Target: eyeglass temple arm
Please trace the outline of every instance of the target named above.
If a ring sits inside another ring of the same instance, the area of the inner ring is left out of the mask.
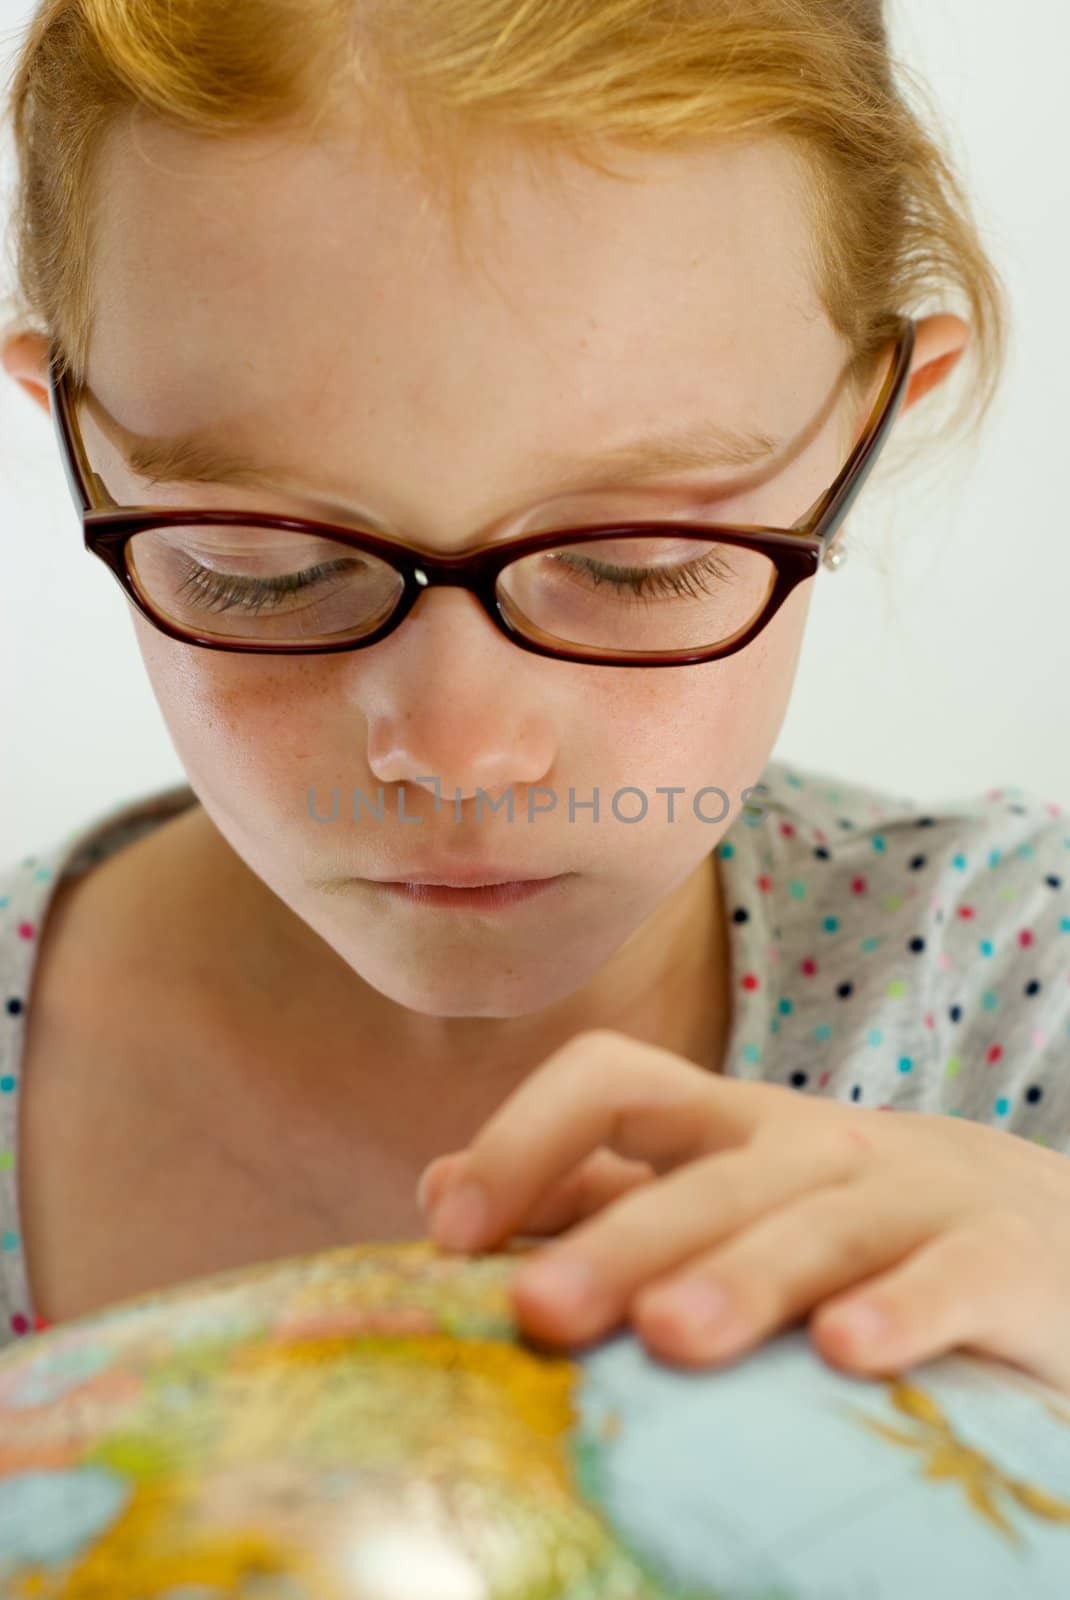
[[[96,510],[117,510],[121,508],[97,473],[91,467],[73,411],[69,381],[58,379],[58,354],[54,348],[50,351],[49,368],[49,385],[51,400],[51,414],[73,500],[82,515]]]
[[[823,542],[827,549],[865,484],[872,466],[898,416],[905,398],[916,341],[916,327],[912,319],[904,319],[894,356],[867,426],[836,480],[794,526],[798,531],[810,534],[824,521]],[[874,427],[874,418],[881,419]]]

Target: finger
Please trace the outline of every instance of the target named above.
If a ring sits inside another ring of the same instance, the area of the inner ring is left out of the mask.
[[[1068,1394],[1070,1391],[1070,1264],[1057,1265],[1036,1229],[1022,1218],[1008,1217],[965,1223],[940,1235],[892,1270],[879,1275],[862,1290],[822,1307],[811,1324],[811,1337],[820,1354],[832,1364],[871,1374],[904,1368],[960,1347],[1010,1362]],[[861,1318],[853,1333],[849,1313],[869,1305],[880,1320],[867,1326]]]
[[[776,1279],[777,1270],[790,1270],[790,1262],[780,1260],[784,1237],[814,1251],[820,1250],[820,1230],[795,1223],[779,1209],[833,1183],[840,1210],[849,1215],[858,1205],[857,1186],[844,1187],[857,1170],[858,1152],[837,1122],[806,1140],[784,1141],[782,1133],[758,1135],[744,1148],[704,1158],[627,1195],[533,1259],[512,1279],[511,1290],[517,1314],[526,1329],[542,1338],[596,1338],[613,1329],[647,1286],[711,1256],[711,1247],[722,1246],[775,1212],[773,1231],[764,1248],[754,1249],[755,1273]],[[585,1268],[591,1291],[582,1299],[567,1296],[554,1286],[550,1270],[561,1266]]]
[[[536,1235],[553,1235],[561,1233],[597,1214],[625,1195],[654,1182],[656,1175],[649,1163],[626,1160],[606,1150],[598,1150],[536,1204],[524,1225],[526,1231]]]
[[[466,1154],[464,1150],[435,1157],[424,1169],[417,1187],[417,1201],[425,1216],[434,1208],[464,1161]]]
[[[631,1314],[638,1332],[654,1353],[690,1362],[732,1359],[800,1319],[828,1297],[897,1262],[928,1241],[944,1223],[939,1210],[925,1194],[904,1192],[901,1181],[893,1185],[885,1179],[828,1187],[807,1194],[756,1221],[722,1247],[699,1255],[680,1272],[651,1285],[639,1294]]]
[[[525,1223],[537,1202],[596,1150],[604,1146],[626,1159],[648,1162],[658,1172],[741,1142],[757,1124],[759,1110],[773,1103],[762,1095],[784,1095],[783,1103],[798,1108],[798,1095],[777,1086],[722,1079],[670,1053],[606,1029],[576,1035],[521,1084],[486,1123],[469,1147],[456,1189],[473,1184],[484,1199],[482,1225],[471,1230],[463,1240],[453,1239],[431,1218],[433,1236],[446,1248],[491,1248]]]

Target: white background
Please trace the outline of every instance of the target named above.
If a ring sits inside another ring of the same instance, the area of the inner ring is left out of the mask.
[[[1064,510],[1070,441],[1068,300],[1067,57],[1070,46],[1070,9],[1063,0],[893,0],[890,13],[897,52],[929,87],[954,152],[972,188],[987,242],[1010,287],[1014,320],[1010,369],[980,446],[939,453],[910,474],[878,472],[851,522],[851,557],[839,574],[819,573],[804,653],[791,707],[775,755],[808,767],[936,802],[1002,785],[1017,785],[1040,798],[1070,804],[1067,686],[1070,679],[1070,550]],[[0,371],[0,681],[3,685],[0,803],[0,862],[36,851],[120,801],[184,779],[136,649],[127,603],[104,567],[85,552],[48,418]],[[24,0],[0,0],[0,89],[5,88],[14,48],[33,7]],[[9,216],[12,168],[6,129],[0,167],[0,221]]]

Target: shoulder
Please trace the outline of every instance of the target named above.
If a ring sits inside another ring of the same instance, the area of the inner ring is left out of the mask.
[[[864,1101],[967,1116],[1070,1150],[1070,812],[1064,805],[1025,788],[994,788],[936,804],[773,761],[752,797],[745,859],[753,874],[747,905],[759,909],[768,943],[771,988],[765,1027],[774,1039],[760,1051],[769,1073]]]
[[[985,915],[1007,925],[1015,922],[1026,904],[1051,929],[1069,910],[1067,885],[1070,881],[1070,808],[1022,788],[995,789],[935,803],[775,762],[768,765],[748,804],[761,858],[782,867],[839,870],[869,867],[871,877],[915,897],[918,884],[944,896],[942,922],[970,924]]]
[[[86,1012],[80,1001],[83,973],[92,971],[101,949],[101,922],[86,911],[100,901],[94,890],[102,877],[95,869],[127,845],[194,802],[193,792],[184,785],[113,806],[80,828],[0,867],[0,1346],[29,1330],[31,1313],[25,1272],[18,1176],[34,1096],[27,1098],[25,1083],[32,1077],[37,1087],[51,1077],[48,1069],[63,1052],[54,1048],[73,1017],[82,1025]],[[59,1127],[52,1122],[42,1145],[54,1149]]]

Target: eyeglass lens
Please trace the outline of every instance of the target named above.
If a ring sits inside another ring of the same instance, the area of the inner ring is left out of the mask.
[[[745,631],[764,608],[777,577],[774,561],[760,551],[684,532],[653,535],[615,530],[604,539],[556,546],[518,558],[499,573],[496,592],[499,608],[512,628],[535,639],[599,651],[641,652],[696,651],[730,641]],[[403,598],[403,575],[380,557],[330,539],[281,529],[220,524],[149,528],[135,535],[126,546],[127,568],[141,596],[166,620],[203,637],[278,646],[353,641],[380,628]]]

